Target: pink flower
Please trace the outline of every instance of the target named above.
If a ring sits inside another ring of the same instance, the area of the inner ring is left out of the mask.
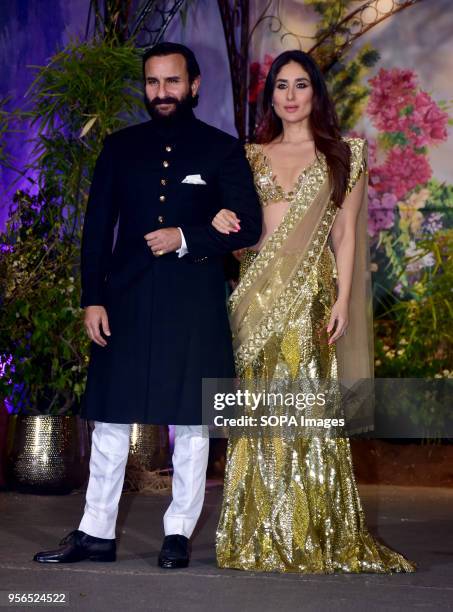
[[[381,69],[377,75],[369,81],[372,87],[372,91],[370,97],[367,110],[375,126],[382,131],[399,131],[401,119],[401,111],[410,105],[414,97],[415,91],[417,84],[416,77],[413,71],[394,68],[390,70]]]
[[[368,163],[369,167],[376,165],[377,161],[377,142],[375,138],[371,138],[369,137],[367,138],[368,144]]]
[[[395,195],[391,193],[384,193],[381,200],[382,206],[385,209],[394,211],[397,201],[397,199]]]
[[[392,193],[399,199],[403,199],[407,192],[420,184],[424,184],[431,178],[432,172],[430,165],[425,155],[417,153],[409,147],[405,148],[399,147],[394,147],[390,151],[384,164],[379,167],[375,167],[371,169],[370,176],[372,185],[377,192],[382,193]]]
[[[372,90],[367,109],[373,123],[379,130],[389,133],[399,132],[404,134],[409,143],[416,147],[421,147],[443,141],[447,139],[448,114],[440,108],[428,93],[418,90],[418,85],[415,74],[411,71],[394,68],[390,70],[381,69],[377,75],[369,81],[372,86]]]
[[[266,77],[272,64],[274,58],[266,53],[263,64],[256,62],[250,63],[249,76],[249,103],[256,103],[259,95],[264,88]]]
[[[447,137],[448,113],[441,110],[434,100],[425,91],[419,91],[415,97],[413,113],[407,118],[412,132],[408,131],[407,135],[414,145],[418,147],[445,141]]]

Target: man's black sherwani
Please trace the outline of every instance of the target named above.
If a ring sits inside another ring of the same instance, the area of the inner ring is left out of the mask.
[[[86,390],[82,402],[81,415],[86,418],[117,423],[201,424],[201,386],[203,377],[234,377],[234,370],[230,330],[227,316],[223,256],[232,250],[256,244],[261,234],[261,212],[250,169],[242,147],[237,139],[197,119],[191,113],[169,127],[150,121],[121,130],[107,137],[95,168],[83,229],[81,268],[82,278],[81,306],[104,305],[108,314],[111,334],[104,348],[92,342]],[[147,233],[164,227],[181,227],[186,240],[189,253],[180,259],[175,252],[155,258],[143,237]],[[221,207],[235,211],[241,221],[241,232],[222,235],[211,226],[211,220]],[[200,175],[205,184],[183,183],[188,175]],[[118,234],[113,251],[114,228],[118,219]]]

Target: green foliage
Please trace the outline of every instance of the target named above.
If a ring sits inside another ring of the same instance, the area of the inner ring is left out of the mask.
[[[396,146],[406,147],[409,143],[407,138],[403,132],[387,132],[379,135],[379,143],[382,147],[384,151],[391,149]]]
[[[120,46],[113,40],[95,42],[73,42],[53,57],[48,65],[37,68],[38,73],[28,92],[32,113],[31,123],[38,128],[39,135],[35,140],[34,157],[29,168],[38,172],[40,188],[50,194],[64,195],[66,205],[71,204],[77,208],[84,202],[89,186],[90,177],[104,138],[107,134],[128,124],[141,106],[142,87],[138,85],[142,78],[138,52],[130,41]]]
[[[6,140],[5,136],[11,131],[10,128],[11,119],[10,114],[6,111],[4,109],[8,102],[8,98],[2,98],[0,101],[0,162],[3,166],[10,167],[10,157],[8,152],[6,149]]]
[[[351,9],[351,5],[357,4],[356,0],[304,0],[304,5],[311,5],[321,18],[319,23],[317,35],[320,36],[324,35],[340,22],[348,13]]]
[[[326,77],[327,84],[334,100],[341,126],[344,131],[352,130],[363,114],[368,98],[369,90],[367,86],[363,85],[364,77],[367,73],[370,67],[374,65],[379,59],[379,53],[373,49],[369,45],[365,45],[356,55],[353,59],[346,61],[340,60],[327,72]]]
[[[130,123],[142,108],[141,63],[132,41],[119,46],[114,38],[107,41],[73,42],[53,57],[48,65],[40,67],[28,94],[29,110],[27,115],[38,133],[33,140],[34,150],[33,159],[27,167],[30,177],[37,177],[32,195],[22,192],[16,193],[0,253],[0,298],[2,302],[2,315],[0,323],[0,355],[13,355],[13,366],[0,381],[0,394],[9,397],[15,409],[27,413],[68,413],[76,410],[84,387],[89,344],[84,330],[80,308],[79,265],[82,221],[93,169],[105,135]]]
[[[439,212],[443,215],[442,220],[444,227],[453,228],[453,185],[449,185],[445,183],[433,178],[427,184],[430,194],[425,204],[425,211]]]
[[[380,377],[420,377],[453,376],[452,366],[453,360],[453,335],[451,329],[453,310],[451,297],[453,282],[453,229],[446,229],[418,242],[419,253],[411,261],[421,259],[429,254],[434,258],[434,265],[423,269],[421,277],[411,286],[412,294],[410,298],[397,302],[376,323],[377,338],[376,343],[376,375]]]
[[[386,432],[393,432],[399,437],[414,436],[429,441],[439,440],[446,437],[451,429],[451,394],[453,390],[453,381],[444,374],[431,378],[414,378],[397,380],[393,377],[385,380],[381,379],[376,386],[377,421],[385,421]]]
[[[327,34],[329,35],[314,52],[315,58],[321,66],[326,67],[325,75],[329,89],[334,100],[342,129],[346,131],[351,130],[360,118],[363,112],[369,92],[368,88],[362,84],[365,76],[369,69],[375,65],[379,59],[379,53],[369,45],[364,46],[349,59],[343,56],[337,59],[338,49],[342,48],[347,39],[348,29],[347,25],[340,25],[341,21],[359,4],[353,0],[306,0],[305,4],[312,6],[320,16],[316,33],[316,40],[320,40]]]
[[[30,99],[37,122],[42,132],[47,125],[54,129],[58,120],[63,120],[73,133],[78,133],[91,119],[97,123],[97,137],[103,137],[107,133],[120,127],[126,123],[127,119],[126,113],[133,113],[137,107],[137,94],[142,94],[142,89],[136,86],[142,77],[138,52],[130,42],[119,46],[111,42],[75,42],[69,44],[65,49],[53,56],[49,64],[42,67],[37,67],[38,73],[29,90]]]
[[[67,414],[78,404],[85,382],[88,340],[84,332],[79,305],[80,290],[77,269],[78,252],[76,243],[65,231],[61,218],[38,196],[31,197],[23,192],[17,192],[7,226],[6,237],[0,259],[0,294],[2,298],[2,316],[0,320],[0,334],[2,353],[13,354],[14,368],[7,377],[0,378],[0,395],[8,398],[14,406],[24,412],[34,414],[44,413]],[[10,377],[14,386],[7,385]]]
[[[442,183],[435,179],[431,179],[425,186],[421,186],[414,191],[405,208],[403,202],[403,216],[398,206],[395,218],[395,224],[391,231],[381,232],[378,241],[373,250],[373,259],[376,268],[373,281],[375,295],[378,301],[382,301],[384,305],[394,300],[394,289],[397,284],[401,287],[402,297],[413,297],[413,292],[417,286],[414,281],[420,279],[408,270],[408,264],[417,262],[426,254],[423,246],[429,243],[428,235],[421,226],[422,222],[428,220],[432,213],[440,214],[440,223],[443,228],[453,228],[453,186]],[[415,245],[417,252],[414,257],[408,259],[405,254],[410,245]],[[418,197],[423,202],[422,206],[415,205],[413,200]],[[440,235],[436,231],[435,236]]]
[[[10,97],[0,98],[0,165],[10,169],[15,170],[11,156],[6,145],[7,141],[6,137],[10,134],[17,133],[24,131],[17,127],[18,122],[26,116],[26,113],[16,110],[12,112],[5,110],[10,101]]]

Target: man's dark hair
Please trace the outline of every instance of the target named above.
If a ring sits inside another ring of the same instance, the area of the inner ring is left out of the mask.
[[[147,60],[151,57],[159,57],[174,54],[180,54],[185,58],[190,84],[200,75],[200,70],[199,65],[193,52],[187,47],[181,44],[170,42],[160,42],[144,52],[142,59],[143,73],[145,79],[145,65]]]

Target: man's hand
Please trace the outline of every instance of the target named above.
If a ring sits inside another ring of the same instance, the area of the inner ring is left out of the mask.
[[[148,245],[151,249],[154,255],[158,256],[175,251],[181,247],[181,235],[179,229],[171,227],[173,228],[166,228],[147,233],[144,237]]]
[[[97,305],[93,305],[85,307],[85,313],[84,324],[89,338],[97,344],[103,347],[107,345],[106,340],[101,336],[100,329],[102,325],[102,330],[105,335],[110,336],[111,334],[109,327],[108,318],[106,310],[103,306]]]

